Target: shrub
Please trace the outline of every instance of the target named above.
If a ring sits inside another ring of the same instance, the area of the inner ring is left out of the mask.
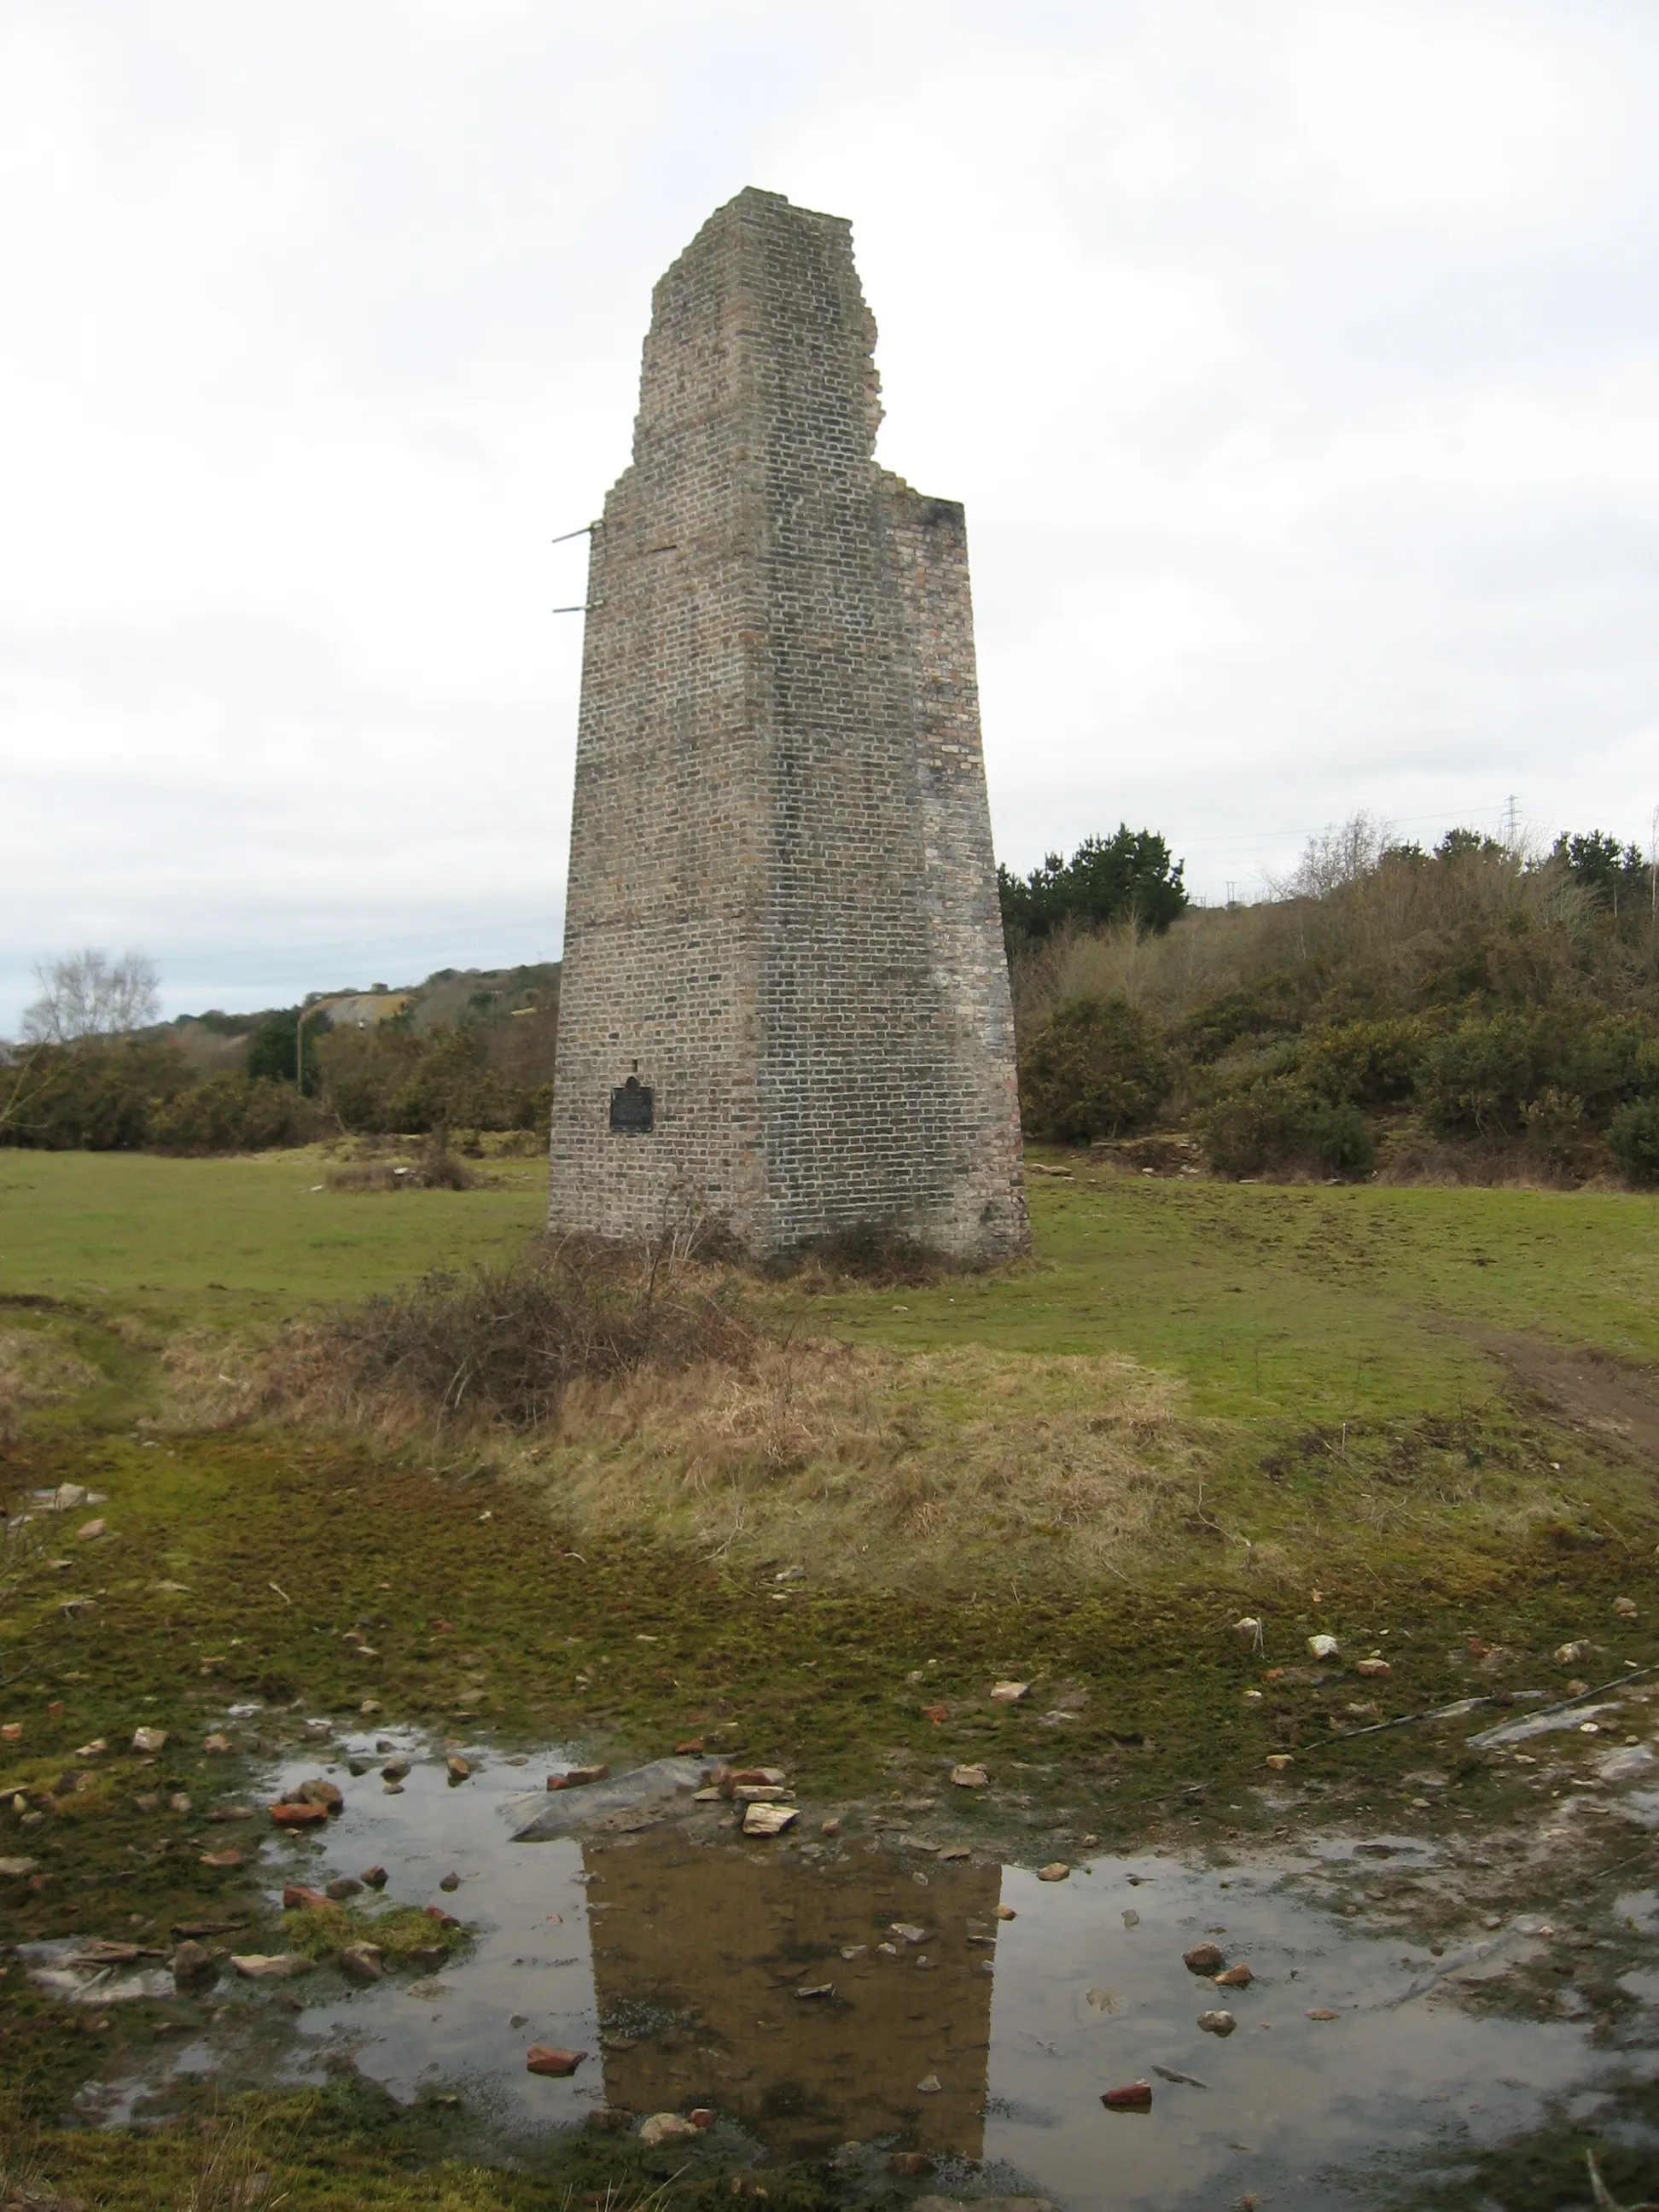
[[[153,1114],[190,1085],[193,1075],[185,1054],[172,1038],[88,1038],[73,1044],[46,1046],[32,1066],[31,1087],[25,1107],[0,1130],[0,1142],[46,1150],[140,1149],[147,1141]]]
[[[151,1115],[149,1140],[158,1150],[179,1153],[204,1154],[262,1149],[309,1141],[318,1131],[316,1110],[289,1085],[262,1078],[250,1082],[240,1073],[228,1072],[185,1090]]]
[[[1423,1023],[1410,1017],[1357,1021],[1316,1032],[1306,1042],[1300,1062],[1301,1078],[1310,1090],[1332,1103],[1384,1109],[1411,1098],[1428,1046]]]
[[[1302,1167],[1349,1177],[1369,1174],[1375,1162],[1375,1141],[1368,1121],[1354,1103],[1322,1098],[1292,1075],[1271,1074],[1221,1096],[1197,1116],[1197,1126],[1211,1164],[1224,1174],[1241,1176],[1275,1168]]]
[[[1146,1018],[1123,999],[1085,998],[1065,1004],[1020,1058],[1019,1086],[1022,1116],[1027,1134],[1055,1141],[1084,1141],[1128,1133],[1149,1125],[1172,1087],[1169,1061]]]
[[[1631,1101],[1615,1114],[1607,1130],[1607,1146],[1628,1182],[1638,1187],[1659,1186],[1659,1097]]]
[[[305,1334],[295,1379],[304,1396],[343,1399],[356,1412],[413,1413],[425,1422],[463,1420],[532,1427],[555,1418],[567,1389],[580,1378],[599,1381],[647,1367],[671,1372],[708,1360],[747,1361],[755,1334],[727,1304],[694,1288],[669,1253],[624,1252],[568,1241],[504,1263],[478,1267],[465,1277],[434,1273],[410,1290],[372,1300]]]
[[[1587,1035],[1595,1014],[1557,1000],[1534,1011],[1503,1009],[1489,1016],[1470,1016],[1437,1038],[1426,1054],[1418,1096],[1429,1124],[1441,1133],[1496,1138],[1518,1135],[1525,1125],[1526,1106],[1549,1089],[1582,1092],[1577,1079],[1586,1057]]]
[[[1523,1109],[1526,1148],[1538,1165],[1552,1175],[1576,1175],[1583,1170],[1589,1148],[1583,1097],[1549,1086]]]

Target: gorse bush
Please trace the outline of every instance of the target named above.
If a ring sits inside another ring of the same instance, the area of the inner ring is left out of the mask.
[[[1607,1131],[1607,1146],[1630,1182],[1639,1187],[1659,1187],[1659,1097],[1633,1100],[1622,1106],[1613,1118]]]
[[[227,1073],[187,1087],[150,1112],[145,1140],[157,1151],[202,1154],[263,1149],[310,1141],[320,1132],[320,1117],[315,1107],[288,1085],[264,1079],[251,1081],[240,1073]]]
[[[1019,1083],[1022,1116],[1027,1133],[1063,1142],[1114,1136],[1147,1127],[1170,1091],[1171,1079],[1167,1054],[1146,1018],[1123,999],[1085,999],[1066,1003],[1020,1058]]]

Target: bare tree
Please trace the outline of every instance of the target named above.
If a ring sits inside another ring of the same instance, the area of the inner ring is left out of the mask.
[[[96,949],[89,948],[37,967],[34,972],[43,994],[24,1010],[23,1037],[33,1043],[70,1043],[87,1037],[120,1035],[154,1023],[159,1015],[159,979],[154,964],[143,953],[130,950],[116,959]]]

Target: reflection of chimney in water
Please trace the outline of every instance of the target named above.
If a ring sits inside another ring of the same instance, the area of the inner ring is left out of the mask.
[[[992,1947],[969,1940],[994,1935],[1001,1869],[994,1865],[942,1867],[920,1888],[887,1851],[859,1847],[823,1868],[750,1846],[698,1847],[665,1830],[638,1844],[587,1844],[593,1962],[608,2102],[637,2112],[678,2111],[705,2104],[739,2119],[771,2148],[792,2156],[821,2152],[845,2140],[898,2136],[904,2145],[938,2154],[981,2156],[989,2039]],[[894,1932],[896,1925],[922,1932],[921,1942]],[[834,1996],[800,1996],[831,1982]],[[936,2078],[937,2094],[917,2089]]]

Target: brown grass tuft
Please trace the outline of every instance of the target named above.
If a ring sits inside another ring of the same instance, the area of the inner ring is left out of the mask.
[[[1124,1357],[1046,1358],[972,1347],[915,1355],[817,1342],[764,1342],[739,1366],[707,1364],[671,1374],[648,1369],[609,1381],[585,1379],[568,1389],[554,1441],[515,1462],[563,1526],[600,1538],[642,1535],[755,1564],[811,1560],[814,1574],[887,1581],[988,1579],[1030,1559],[1087,1576],[1111,1571],[1154,1541],[1165,1504],[1196,1486],[1196,1425],[1182,1414],[1183,1386]]]
[[[45,1333],[33,1329],[0,1328],[0,1443],[14,1442],[21,1432],[26,1413],[34,1408],[65,1401],[97,1386],[103,1379],[99,1371]]]

